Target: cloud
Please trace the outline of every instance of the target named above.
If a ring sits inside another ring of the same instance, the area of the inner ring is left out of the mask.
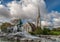
[[[18,18],[19,16],[20,18],[24,15],[21,15],[25,12],[22,11],[22,6],[14,1],[10,3],[9,2],[8,7],[9,7],[11,16],[14,17]]]
[[[29,19],[36,20],[36,19],[38,12],[38,4],[37,6],[38,1],[36,0],[29,0],[25,1],[27,0],[22,0],[18,3],[14,1],[13,1],[9,3],[8,2],[8,6],[10,10],[10,12],[12,16],[13,17],[25,19]],[[42,18],[46,17],[47,10],[46,12],[46,6],[44,0],[40,0],[39,4],[40,14],[41,12],[41,17],[44,17]]]
[[[0,5],[0,16],[1,16],[1,21],[3,18],[5,18],[4,21],[6,18],[11,18],[12,17],[12,19],[15,19],[16,18],[26,19],[28,21],[36,22],[36,19],[37,19],[37,14],[38,14],[38,5],[37,5],[37,2],[39,4],[40,14],[41,15],[41,22],[42,22],[42,26],[50,26],[50,25],[52,26],[51,24],[53,23],[54,24],[54,27],[57,27],[60,26],[60,22],[59,21],[60,21],[60,13],[56,11],[53,11],[50,13],[47,12],[47,10],[46,10],[46,5],[45,3],[44,0],[37,1],[37,0],[22,0],[18,2],[17,1],[12,1],[12,2],[10,2],[7,4],[7,7],[5,7],[4,5]],[[7,17],[5,18],[5,17]],[[8,20],[7,20],[8,21]],[[52,22],[51,22],[52,21]]]
[[[54,27],[60,27],[60,17],[58,18],[54,18],[53,21],[54,21],[53,24],[54,22]]]
[[[36,21],[37,18],[37,15],[38,15],[38,4],[39,4],[39,9],[40,9],[41,19],[42,19],[42,21],[47,21],[47,16],[49,15],[47,14],[47,10],[46,10],[46,4],[45,4],[44,0],[40,0],[39,3],[38,2],[37,0],[28,0],[26,1],[26,0],[21,0],[20,2],[17,3],[16,1],[12,1],[12,2],[8,3],[8,5],[7,5],[10,10],[10,12],[13,18],[21,18],[21,19],[27,19],[28,21]],[[48,18],[49,19],[50,17]],[[38,4],[37,4],[38,3]]]
[[[51,25],[51,20],[54,22],[52,18],[52,17],[57,18],[59,17],[59,13],[54,11],[53,11],[50,13],[48,13],[46,9],[46,5],[44,1],[45,0],[40,0],[39,3],[38,2],[37,0],[26,0],[28,1],[24,0],[22,0],[19,2],[13,1],[9,3],[8,2],[8,6],[10,10],[10,12],[13,18],[17,18],[26,19],[29,21],[36,21],[37,16],[38,12],[38,7],[37,3],[40,5],[39,6],[40,12],[42,25],[46,25],[47,26]]]
[[[43,27],[44,26],[51,26],[51,22],[43,21],[41,21]]]
[[[50,18],[50,22],[51,20],[53,25],[55,27],[60,27],[60,13],[57,11],[52,11],[52,12],[48,14]]]
[[[21,2],[24,4],[19,4],[14,1],[10,3],[9,2],[8,6],[10,10],[10,12],[13,18],[14,17],[24,19],[31,19],[36,17],[37,13],[37,7],[36,9],[35,5],[31,4],[32,3],[27,4],[28,2],[23,1],[25,2]],[[26,5],[26,6],[25,7],[25,5]]]
[[[2,17],[6,18],[10,17],[10,14],[8,9],[6,9],[8,8],[2,5],[0,5],[0,17]]]

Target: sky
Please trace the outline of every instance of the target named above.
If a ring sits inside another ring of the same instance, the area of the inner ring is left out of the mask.
[[[60,27],[60,0],[17,0],[19,1],[15,0],[17,1],[13,0],[2,0],[2,2],[0,2],[0,22],[4,21],[2,22],[6,21],[4,22],[9,21],[16,18],[20,18],[26,21],[23,22],[27,21],[25,20],[30,21],[34,23],[35,21],[36,23],[36,19],[38,12],[38,7],[37,6],[39,5],[40,12],[41,16],[41,20],[42,26],[47,26]]]
[[[45,0],[45,1],[47,8],[48,12],[51,12],[52,10],[60,12],[60,0]]]
[[[60,12],[60,0],[44,0],[46,4],[46,9],[47,7],[48,12],[51,12],[52,10]],[[14,0],[3,0],[2,2],[3,4],[8,3]],[[16,1],[21,1],[19,0],[18,0]]]
[[[52,10],[60,12],[60,0],[44,0],[46,4],[46,7],[48,11],[49,12],[53,11]],[[15,0],[3,0],[2,3],[3,4],[5,5],[5,3],[8,3]],[[16,0],[19,1],[21,0]]]

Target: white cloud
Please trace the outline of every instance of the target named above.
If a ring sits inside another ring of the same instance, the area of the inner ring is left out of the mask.
[[[43,21],[41,21],[43,27],[44,26],[50,26],[51,24],[51,22]]]
[[[60,18],[54,18],[53,20],[56,22],[60,22]]]
[[[47,15],[49,15],[49,19],[47,20],[51,20],[54,27],[60,27],[60,13],[56,11],[52,11],[52,12]]]
[[[36,19],[38,12],[38,8],[37,10],[38,6],[37,3],[39,2],[36,0],[22,0],[18,2],[14,1],[11,2],[6,5],[9,7],[6,7],[2,5],[0,5],[0,18],[4,18],[6,17],[11,18],[9,17],[16,18],[27,19],[29,21],[36,21]],[[51,13],[48,13],[46,9],[46,5],[44,1],[45,0],[40,0],[39,5],[40,12],[42,21],[41,20],[43,27],[44,25],[48,26],[52,24],[50,21],[53,21],[54,26],[57,26],[55,27],[60,26],[60,21],[59,23],[60,19],[60,13],[56,11],[52,11]],[[9,9],[9,10],[8,11],[8,9]],[[52,17],[53,17],[53,18],[52,19]],[[3,19],[1,19],[1,20],[2,20]]]
[[[6,7],[2,5],[0,5],[0,17],[2,17],[6,18],[11,17],[9,12],[7,8],[8,7]]]
[[[38,2],[37,2],[37,0],[27,0],[27,1],[26,0],[21,0],[21,3],[17,3],[17,2],[13,1],[14,2],[8,3],[8,6],[13,17],[16,17],[16,18],[22,18],[22,19],[32,19],[32,20],[35,20],[38,13],[37,12],[38,12],[37,8],[39,7],[37,5]],[[40,9],[41,16],[42,18],[45,18],[47,14],[46,13],[48,12],[46,11],[46,6],[44,0],[40,0],[39,5],[40,5],[40,8],[39,9]],[[22,3],[22,4],[21,4]]]
[[[10,3],[8,3],[8,6],[10,10],[12,17],[24,19],[26,19],[30,21],[34,20],[35,22],[36,20],[36,19],[38,12],[37,7],[38,9],[38,4],[37,6],[38,1],[36,0],[21,0],[20,3],[18,3],[14,1]],[[40,0],[39,5],[40,12],[42,21],[42,25],[49,25],[47,26],[51,25],[51,22],[49,21],[54,20],[52,18],[52,17],[57,18],[60,16],[59,13],[60,15],[60,13],[53,11],[51,13],[47,13],[45,1],[44,3],[44,0]],[[22,3],[22,4],[21,5],[21,3]],[[53,22],[54,22],[55,21],[53,21]]]
[[[10,19],[7,18],[11,18],[11,15],[8,9],[8,8],[3,5],[0,4],[0,22],[4,22],[8,21]],[[7,19],[8,19],[8,20],[7,20]]]
[[[54,18],[53,21],[54,21],[53,24],[54,22],[54,27],[60,27],[60,18]]]

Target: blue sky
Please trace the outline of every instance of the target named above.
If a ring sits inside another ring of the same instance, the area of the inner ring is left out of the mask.
[[[2,3],[2,4],[6,5],[5,4],[12,1],[14,0],[3,0]],[[18,1],[20,0],[16,0]]]
[[[46,10],[47,8],[48,12],[51,12],[52,10],[60,12],[60,0],[45,0],[46,6]],[[3,0],[3,4],[13,1],[14,0]],[[19,1],[20,0],[18,0],[18,1]]]
[[[60,0],[45,0],[46,6],[48,7],[46,7],[48,11],[49,12],[53,11],[52,10],[60,12]]]

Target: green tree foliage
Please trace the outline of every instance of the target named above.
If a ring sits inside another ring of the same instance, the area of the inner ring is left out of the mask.
[[[42,34],[42,30],[39,26],[38,28],[36,28],[34,32],[29,32],[33,35],[41,35]]]
[[[53,28],[52,31],[56,31],[56,28]]]
[[[50,33],[50,29],[48,28],[44,28],[43,31],[43,35],[49,35]]]
[[[51,30],[50,35],[60,35],[60,32],[58,31],[52,31]]]
[[[45,35],[60,35],[60,28],[53,28],[51,31],[49,28],[45,28],[45,26],[43,29],[39,28],[35,28],[37,29],[33,32],[31,32],[31,34],[36,35],[42,35],[40,34]]]
[[[38,27],[39,28],[35,28],[37,29],[33,32],[38,35],[42,34],[42,29]]]
[[[53,28],[50,33],[50,35],[60,35],[60,28]]]

